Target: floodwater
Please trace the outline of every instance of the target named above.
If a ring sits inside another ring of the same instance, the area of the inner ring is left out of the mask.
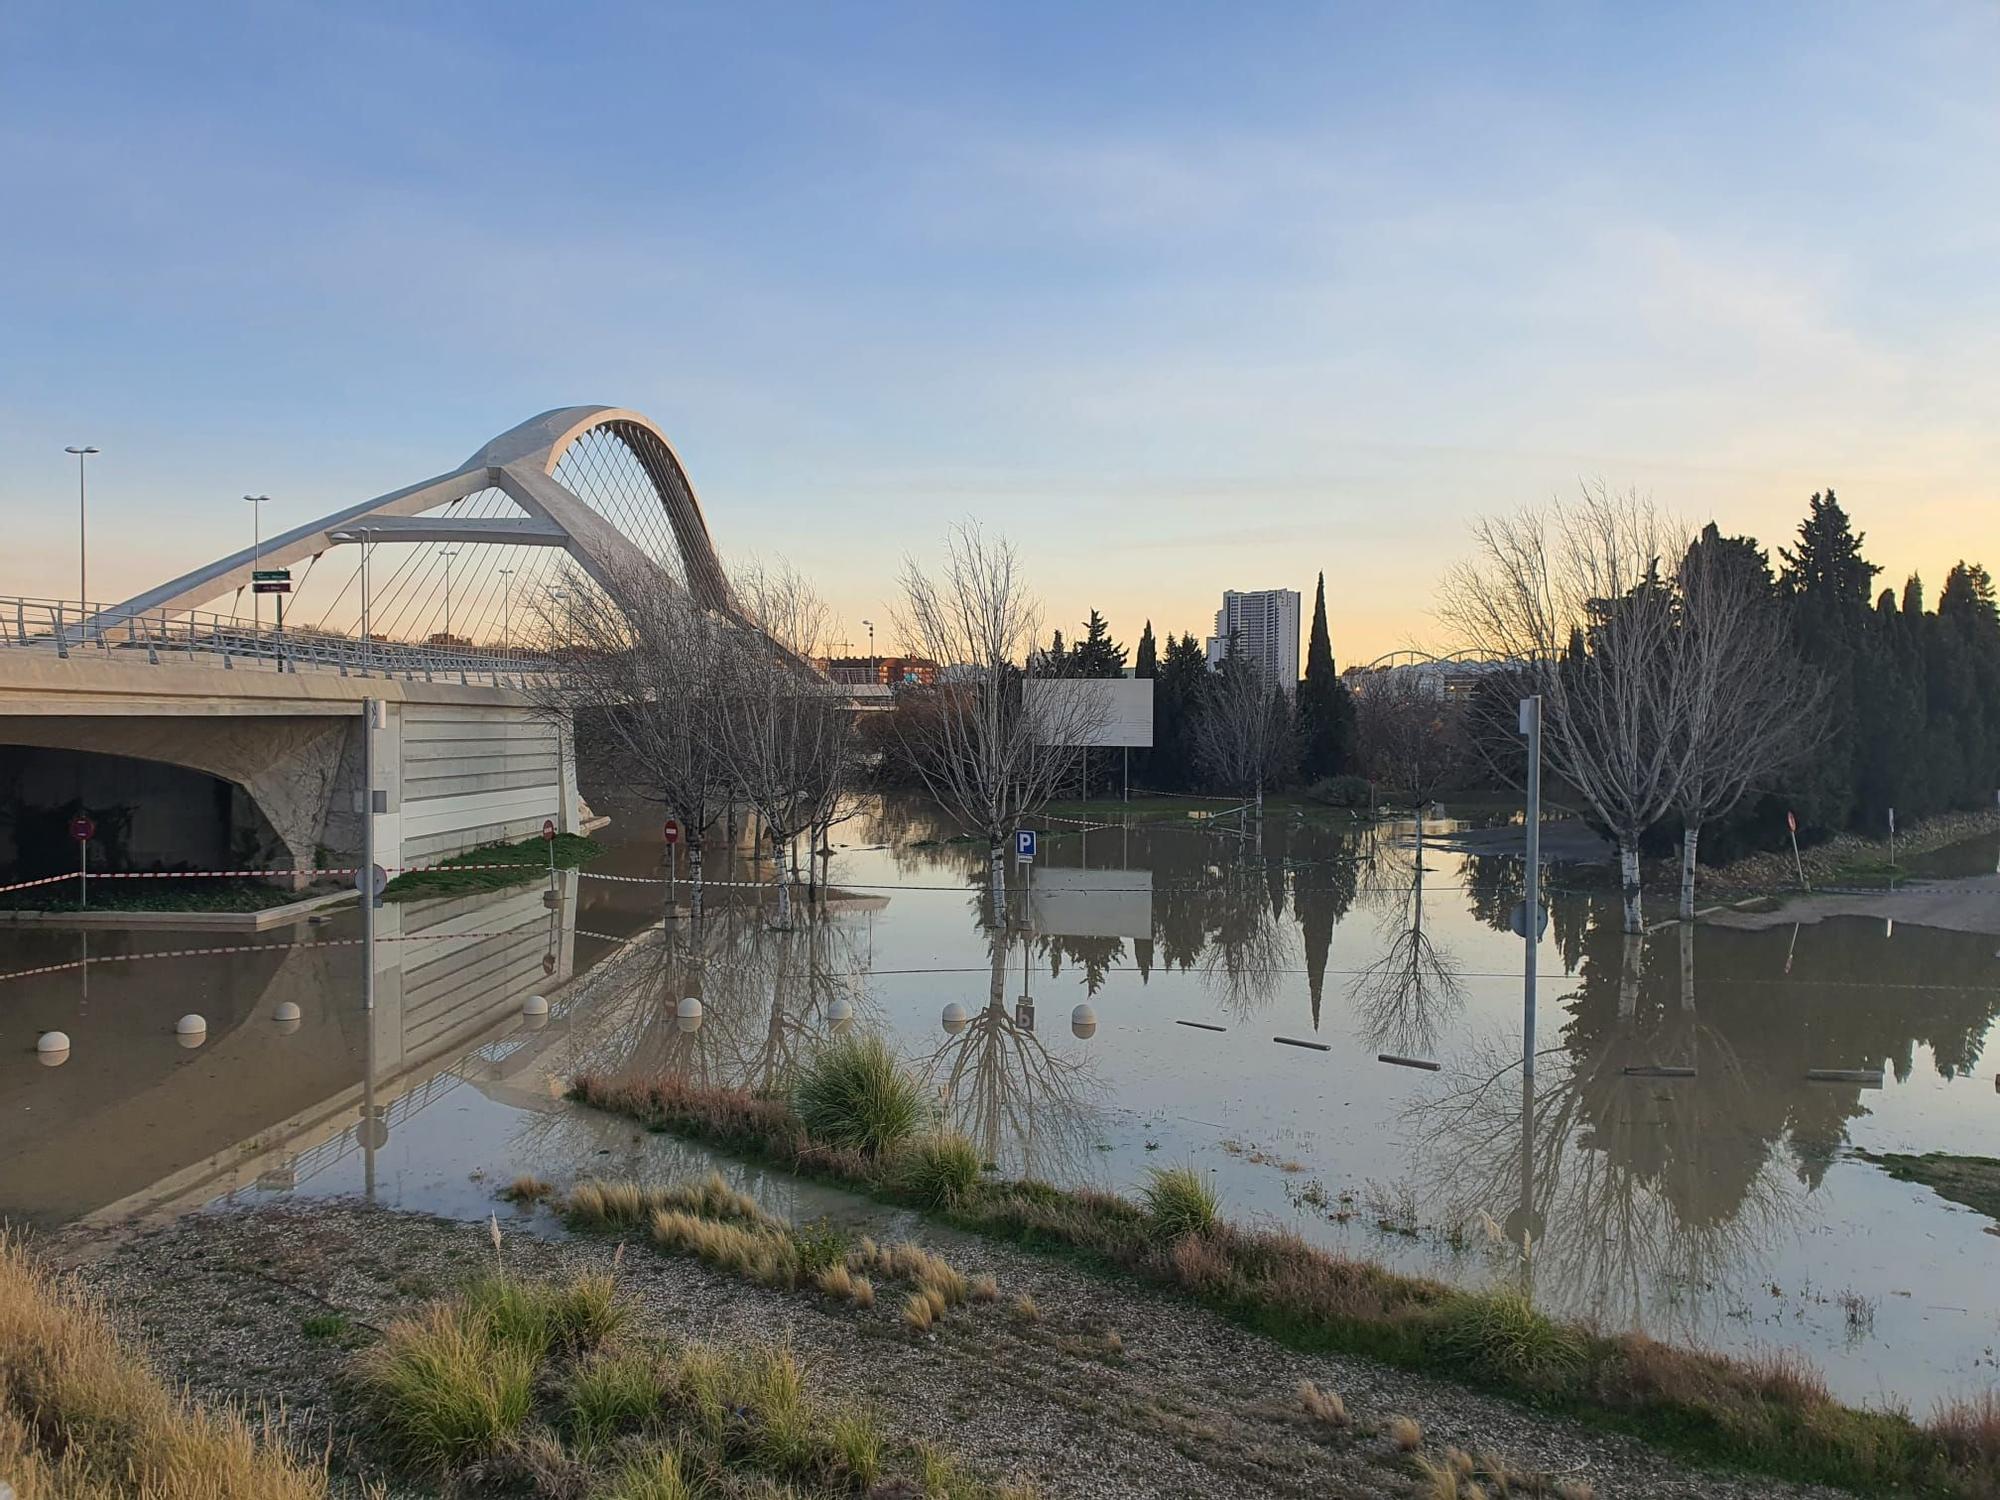
[[[1153,1165],[1190,1163],[1212,1176],[1229,1216],[1287,1226],[1329,1246],[1470,1286],[1523,1278],[1548,1310],[1722,1350],[1803,1350],[1846,1398],[1913,1406],[2000,1382],[2000,1241],[1989,1221],[1863,1160],[1861,1150],[1995,1154],[2000,939],[1852,918],[1760,931],[1664,928],[1635,949],[1617,930],[1615,903],[1553,878],[1552,919],[1537,953],[1540,996],[1533,1089],[1522,1088],[1522,944],[1507,925],[1520,890],[1516,863],[1415,846],[1413,827],[1280,815],[1254,829],[1185,820],[1049,827],[1030,880],[1012,871],[1005,928],[993,925],[983,845],[958,843],[934,810],[891,801],[837,829],[831,901],[779,928],[770,900],[715,884],[705,919],[666,922],[658,843],[620,841],[586,874],[523,890],[384,908],[373,1013],[362,1010],[358,914],[256,935],[91,932],[1,931],[0,1214],[48,1224],[332,1194],[482,1218],[514,1173],[660,1175],[707,1166],[702,1152],[568,1106],[560,1096],[575,1071],[639,1068],[729,1084],[774,1087],[819,1040],[844,1027],[880,1028],[926,1075],[946,1111],[1004,1172],[1131,1190]],[[852,1201],[761,1174],[738,1174],[787,1213],[855,1215]],[[1990,839],[1935,861],[1938,873],[1992,873],[2000,851]],[[711,881],[769,879],[742,852],[709,860]],[[1882,1087],[1809,1081],[1808,1069],[1886,1069]],[[73,1038],[65,1063],[39,1066],[33,1038],[51,1028]],[[200,1046],[182,1046],[173,1022],[188,1011],[207,1019]],[[1381,1052],[1440,1064],[1435,1072],[1377,1061]],[[546,1019],[522,1014],[532,995],[554,997]],[[701,997],[700,1021],[675,1015],[684,996]],[[1626,1071],[1692,1067],[1691,1078]]]

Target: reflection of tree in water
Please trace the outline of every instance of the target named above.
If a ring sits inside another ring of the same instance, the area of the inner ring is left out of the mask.
[[[956,1035],[948,1035],[927,1061],[926,1076],[937,1088],[948,1123],[974,1141],[987,1160],[998,1163],[1012,1175],[1076,1178],[1086,1176],[1097,1137],[1097,1104],[1103,1089],[1088,1051],[1056,1052],[1044,1043],[1032,1009],[1013,1015],[1006,1005],[1008,943],[1004,933],[987,933],[991,974],[988,1001]],[[1067,1024],[1067,1017],[1050,1017],[1042,1024]]]
[[[1121,966],[1125,955],[1124,939],[1117,937],[1048,934],[1036,936],[1033,940],[1036,951],[1047,964],[1049,978],[1059,978],[1066,966],[1081,970],[1086,993],[1094,995],[1101,989],[1110,971]]]
[[[1464,994],[1459,964],[1450,949],[1436,942],[1425,928],[1425,850],[1420,840],[1408,846],[1377,850],[1373,873],[1382,952],[1357,972],[1351,991],[1356,1018],[1367,1045],[1427,1056],[1434,1050],[1440,1030],[1463,1008]]]
[[[1567,1309],[1624,1327],[1663,1323],[1678,1337],[1697,1337],[1755,1274],[1766,1248],[1793,1223],[1864,1106],[1858,1087],[1806,1083],[1807,1067],[1868,1067],[1888,1056],[1906,1077],[1918,1042],[1927,1043],[1946,1077],[1974,1060],[1999,1005],[1982,941],[1933,931],[1899,944],[1893,972],[1874,923],[1824,924],[1785,975],[1786,945],[1778,936],[1702,926],[1646,950],[1644,966],[1607,905],[1584,937],[1579,989],[1560,1002],[1568,1014],[1558,1046],[1539,1055],[1533,1104],[1523,1104],[1518,1058],[1503,1041],[1474,1050],[1434,1099],[1411,1110],[1407,1121],[1442,1214],[1459,1223],[1483,1210],[1518,1230],[1544,1224],[1532,1261],[1537,1286]],[[1626,1066],[1691,1065],[1695,1078],[1626,1077]],[[1866,978],[1872,972],[1918,987],[1886,993]]]

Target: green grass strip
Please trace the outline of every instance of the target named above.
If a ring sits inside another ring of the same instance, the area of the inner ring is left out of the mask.
[[[531,883],[548,875],[551,844],[538,835],[512,843],[493,843],[449,857],[433,867],[397,875],[384,889],[385,900],[405,900],[452,894],[499,890]],[[552,844],[557,869],[576,868],[597,858],[604,850],[593,839],[573,834],[559,834]],[[469,866],[503,868],[463,868]]]

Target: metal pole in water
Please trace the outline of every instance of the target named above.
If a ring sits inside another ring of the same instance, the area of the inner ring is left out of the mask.
[[[381,699],[364,698],[362,821],[363,825],[362,862],[359,884],[362,897],[362,937],[364,977],[363,992],[364,1012],[372,1017],[375,1001],[375,909],[374,870],[376,862],[375,813],[375,727]]]
[[[1533,1088],[1536,1045],[1538,945],[1541,925],[1539,882],[1541,794],[1541,697],[1537,695],[1522,700],[1520,707],[1520,729],[1527,741],[1524,903],[1526,911],[1524,946],[1523,1066],[1525,1087]]]

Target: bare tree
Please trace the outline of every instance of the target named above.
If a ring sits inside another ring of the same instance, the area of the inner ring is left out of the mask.
[[[1061,694],[1031,705],[1024,689],[1023,664],[1031,664],[1040,631],[1040,611],[1026,590],[1014,548],[968,524],[951,531],[941,571],[927,574],[913,559],[906,563],[896,621],[904,649],[941,664],[935,684],[903,688],[894,721],[898,747],[927,790],[967,830],[988,838],[994,921],[1005,924],[1005,851],[1010,832],[1046,804],[1103,721],[1102,701],[1089,694]]]
[[[1797,764],[1819,744],[1827,731],[1825,682],[1819,671],[1799,657],[1760,560],[1742,555],[1743,544],[1721,538],[1712,523],[1687,550],[1679,572],[1680,618],[1676,647],[1686,685],[1681,781],[1676,804],[1683,826],[1679,914],[1683,922],[1693,920],[1698,842],[1705,822],[1727,816],[1749,792],[1771,786],[1778,774]]]
[[[1670,582],[1659,574],[1660,559],[1686,550],[1683,534],[1638,495],[1614,495],[1598,485],[1570,503],[1477,523],[1475,556],[1448,575],[1441,613],[1474,647],[1519,664],[1524,680],[1543,697],[1544,749],[1552,766],[1589,804],[1618,847],[1626,931],[1643,931],[1638,842],[1644,830],[1675,806],[1683,781],[1689,684],[1675,645],[1678,600]]]
[[[1281,687],[1232,649],[1219,671],[1208,677],[1190,735],[1196,765],[1217,785],[1254,800],[1256,814],[1261,817],[1265,788],[1287,776],[1296,761],[1292,703]]]
[[[1465,733],[1463,703],[1447,692],[1441,674],[1418,665],[1381,671],[1360,680],[1355,695],[1358,758],[1371,779],[1414,810],[1420,863],[1422,849],[1425,809],[1452,785],[1463,769]]]
[[[685,826],[689,844],[693,908],[701,911],[704,833],[722,812],[731,791],[725,756],[717,730],[717,692],[738,626],[698,606],[686,592],[652,571],[614,579],[616,599],[572,567],[561,588],[532,603],[527,629],[564,660],[562,673],[529,680],[529,689],[543,713],[572,725],[579,754],[591,755],[642,797],[656,803]]]
[[[1449,948],[1436,942],[1425,926],[1423,849],[1420,840],[1413,852],[1407,883],[1384,888],[1385,908],[1378,932],[1383,944],[1381,953],[1357,972],[1351,990],[1357,1019],[1369,1044],[1428,1057],[1435,1047],[1441,1027],[1463,1006],[1462,966]]]
[[[797,878],[795,839],[831,820],[852,776],[855,754],[852,712],[838,688],[810,668],[827,619],[825,606],[802,579],[788,569],[756,569],[738,576],[734,588],[748,628],[731,632],[723,668],[716,724],[731,776],[743,800],[758,812],[775,855],[779,920],[790,919],[790,878]]]

